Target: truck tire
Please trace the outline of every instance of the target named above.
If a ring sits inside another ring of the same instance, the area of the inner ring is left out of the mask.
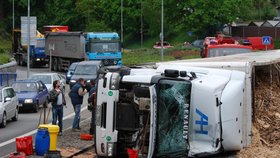
[[[57,58],[53,58],[53,69],[54,71],[58,71],[58,63]]]
[[[20,66],[24,66],[23,59],[21,55],[17,57],[19,58],[19,64]]]
[[[34,68],[35,66],[35,64],[33,60],[31,58],[29,63],[30,67],[30,68]]]
[[[62,61],[60,58],[57,58],[57,64],[58,62],[57,67],[58,72],[59,71],[62,71],[63,70]]]

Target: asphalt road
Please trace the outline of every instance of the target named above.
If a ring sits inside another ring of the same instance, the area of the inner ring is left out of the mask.
[[[33,137],[33,142],[34,144],[38,125],[39,124],[40,116],[41,114],[41,123],[43,123],[44,110],[42,107],[39,112],[35,113],[27,111],[23,111],[19,113],[19,120],[15,122],[11,121],[9,121],[6,127],[7,128],[0,128],[0,157],[5,157],[12,152],[16,151],[15,138],[30,135],[34,136]],[[70,98],[66,95],[67,108],[64,108],[64,129],[71,128],[74,114],[73,111],[73,107],[71,103]],[[26,79],[27,77],[27,68],[25,67],[18,66],[17,69],[17,79]],[[86,119],[90,117],[91,116],[89,111],[87,110],[86,106],[87,94],[85,98],[84,96],[84,103],[82,107],[81,120],[81,121]],[[31,69],[30,70],[30,74],[48,72],[48,68],[33,68]],[[51,105],[49,103],[49,107],[46,109],[46,118],[49,111],[50,111],[48,121],[50,123],[52,119],[51,109]],[[66,86],[66,94],[68,94],[69,90],[69,86],[67,84]]]

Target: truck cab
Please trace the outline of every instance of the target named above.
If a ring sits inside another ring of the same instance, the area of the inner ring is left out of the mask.
[[[88,59],[91,60],[102,60],[105,66],[114,65],[122,65],[122,60],[121,45],[120,38],[118,34],[114,32],[109,32],[107,33],[103,32],[97,33],[99,32],[90,32],[85,34],[86,40],[86,54]]]
[[[173,157],[208,155],[212,155],[222,151],[237,150],[242,149],[242,107],[245,76],[244,72],[177,66],[160,66],[156,69],[133,69],[125,68],[118,71],[108,72],[100,75],[97,83],[96,128],[96,138],[95,142],[96,152],[98,156],[112,157],[117,156],[123,157],[128,156],[127,150],[135,150],[137,154],[143,157]]]

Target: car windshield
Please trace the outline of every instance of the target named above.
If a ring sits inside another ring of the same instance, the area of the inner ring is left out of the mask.
[[[69,70],[74,70],[76,67],[78,63],[72,63],[69,68]]]
[[[97,67],[94,65],[77,65],[76,69],[75,70],[74,75],[96,75],[97,73]]]
[[[19,83],[15,83],[13,86],[13,87],[16,92],[36,92],[38,91],[37,86],[38,85],[34,82],[17,82]]]
[[[188,144],[188,130],[190,102],[191,87],[191,83],[186,81],[164,80],[159,81],[159,88],[157,112],[157,117],[158,123],[157,121],[156,140],[156,156],[161,157],[161,156],[176,157],[174,156],[187,153],[189,149]]]
[[[117,52],[121,50],[119,42],[109,42],[111,43],[107,42],[109,43],[91,43],[91,51],[94,52]]]
[[[208,56],[211,57],[223,56],[230,55],[239,54],[252,52],[252,50],[251,49],[243,48],[211,48],[210,47]]]
[[[52,84],[51,80],[51,76],[49,75],[34,75],[30,77],[30,79],[39,80],[40,80],[45,84]]]

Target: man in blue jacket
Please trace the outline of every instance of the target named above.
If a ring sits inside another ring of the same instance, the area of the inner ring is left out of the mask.
[[[73,86],[69,94],[70,98],[71,98],[71,102],[72,102],[75,113],[75,115],[72,126],[72,130],[75,131],[80,131],[80,125],[79,127],[80,120],[80,116],[81,106],[83,102],[83,97],[87,92],[86,88],[84,88],[85,86],[85,82],[83,78],[80,78],[77,83]]]

